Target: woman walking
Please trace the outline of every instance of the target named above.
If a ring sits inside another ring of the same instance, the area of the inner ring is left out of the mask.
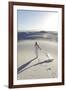
[[[38,52],[39,48],[41,51],[41,49],[36,41],[34,46],[35,48],[36,59],[37,57],[38,59],[38,54],[39,50]]]

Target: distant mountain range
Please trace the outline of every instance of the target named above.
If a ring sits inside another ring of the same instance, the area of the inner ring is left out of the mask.
[[[51,40],[58,41],[58,33],[54,31],[37,31],[33,32],[35,31],[30,32],[29,30],[29,32],[27,31],[25,32],[18,32],[17,34],[18,38],[18,42],[20,40],[29,40],[40,39],[44,39]]]

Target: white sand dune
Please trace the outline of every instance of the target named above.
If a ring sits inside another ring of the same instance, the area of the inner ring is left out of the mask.
[[[24,41],[19,41],[18,44],[17,48],[18,52],[17,54],[18,58],[17,68],[36,57],[35,52],[35,48],[34,47],[35,41],[38,41],[37,42],[41,48],[41,52],[39,49],[39,57],[26,66],[27,67],[24,67],[29,69],[24,70],[24,72],[20,72],[18,75],[17,79],[34,79],[49,78],[56,78],[57,76],[58,71],[57,70],[58,64],[57,60],[58,62],[58,55],[57,46],[58,48],[57,42],[50,41],[46,40],[48,41],[44,40],[23,40]],[[30,66],[40,62],[42,62],[48,59],[47,55],[47,53],[50,58],[51,59],[55,59],[53,61],[49,63],[45,63],[41,64],[31,67]],[[29,66],[30,68],[28,68]]]

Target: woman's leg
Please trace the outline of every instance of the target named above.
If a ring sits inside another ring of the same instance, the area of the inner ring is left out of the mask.
[[[36,47],[35,52],[37,59],[38,57],[38,51]]]

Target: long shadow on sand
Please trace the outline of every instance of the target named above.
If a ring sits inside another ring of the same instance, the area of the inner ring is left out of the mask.
[[[24,64],[19,67],[18,66],[17,73],[18,73],[31,63],[33,61],[39,57],[36,57],[32,59],[31,60]]]
[[[39,65],[39,64],[48,63],[52,62],[54,59],[50,59],[37,63],[30,66],[29,66],[30,67],[24,68],[24,67],[26,67],[26,65],[28,65],[27,63],[26,64],[24,64],[25,66],[23,67],[23,65],[22,66],[23,68],[20,68],[20,69],[18,67],[19,71],[17,72],[18,74],[30,68]],[[34,59],[30,61],[36,60]],[[29,62],[28,62],[30,64]],[[23,68],[24,68],[24,69]]]

